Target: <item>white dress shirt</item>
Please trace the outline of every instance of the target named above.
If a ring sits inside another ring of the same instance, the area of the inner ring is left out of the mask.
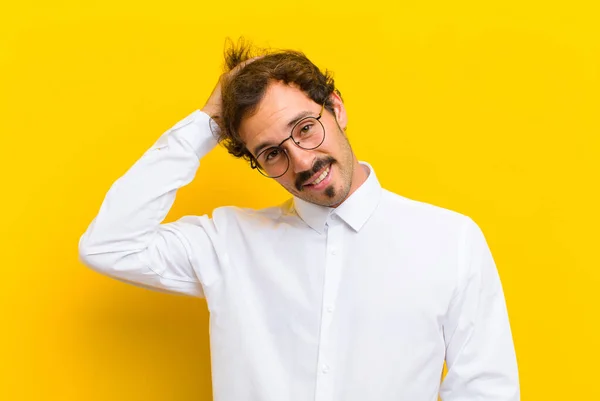
[[[206,298],[210,314],[210,335],[214,400],[222,401],[436,401],[439,394],[444,401],[517,401],[520,396],[517,365],[501,282],[483,234],[470,218],[449,210],[411,200],[382,189],[371,165],[368,179],[335,210],[294,198],[278,206],[260,210],[228,206],[215,209],[211,219],[207,216],[186,216],[172,223],[161,224],[175,199],[177,189],[193,181],[201,158],[217,144],[210,131],[208,114],[196,110],[164,133],[108,191],[99,212],[79,241],[80,259],[93,270],[142,287]],[[440,387],[444,359],[449,369]]]

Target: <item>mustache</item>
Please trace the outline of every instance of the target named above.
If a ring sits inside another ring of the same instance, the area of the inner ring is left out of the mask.
[[[304,184],[315,174],[320,170],[330,164],[337,162],[335,158],[329,156],[322,159],[317,159],[310,170],[304,171],[298,174],[295,182],[295,186],[298,191],[302,191]]]

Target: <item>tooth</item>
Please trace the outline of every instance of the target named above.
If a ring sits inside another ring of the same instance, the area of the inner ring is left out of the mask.
[[[317,185],[328,175],[329,171],[329,166],[313,183],[313,185]]]

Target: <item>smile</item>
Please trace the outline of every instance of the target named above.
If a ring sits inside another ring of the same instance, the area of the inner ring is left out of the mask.
[[[317,173],[318,175],[311,177],[311,181],[306,181],[308,182],[302,186],[308,190],[319,191],[323,189],[329,185],[332,179],[333,174],[332,173],[332,164],[329,164],[325,169],[320,172],[322,173]]]
[[[330,165],[323,173],[316,178],[313,182],[309,183],[309,185],[317,185],[327,177],[330,171]]]

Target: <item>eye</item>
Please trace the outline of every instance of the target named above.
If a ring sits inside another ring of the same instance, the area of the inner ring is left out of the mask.
[[[301,128],[300,132],[304,134],[309,133],[313,125],[312,123],[310,123],[303,125]]]
[[[273,148],[266,151],[265,150],[265,155],[264,157],[266,162],[272,162],[278,159],[281,155],[282,150],[279,148]]]

